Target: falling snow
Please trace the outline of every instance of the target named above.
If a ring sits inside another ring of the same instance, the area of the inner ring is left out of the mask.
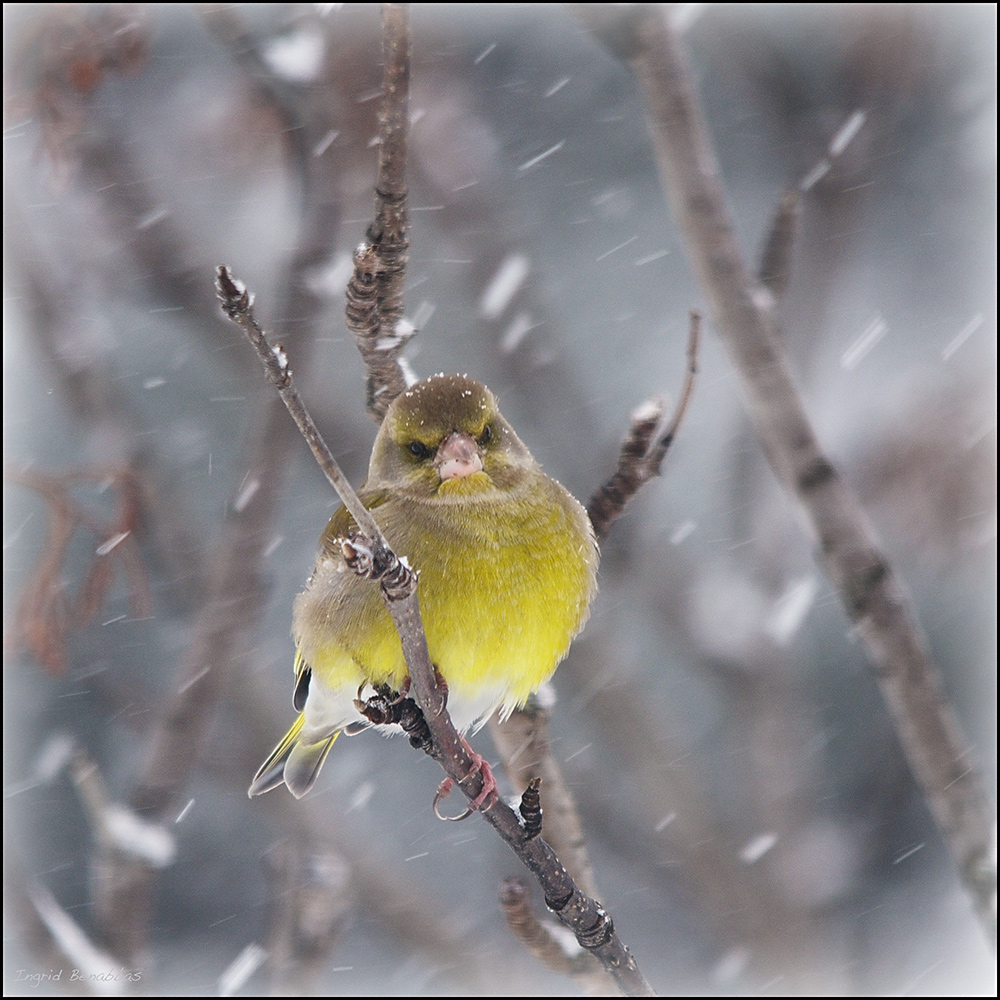
[[[861,362],[888,332],[888,325],[880,316],[876,316],[854,342],[846,349],[841,357],[841,367],[849,371],[857,367]]]
[[[324,38],[318,31],[300,30],[289,35],[275,39],[264,48],[264,57],[275,72],[286,79],[299,83],[305,83],[314,79],[320,70],[324,55]]]
[[[695,521],[687,520],[677,527],[670,536],[670,541],[672,545],[679,545],[695,531],[697,526]]]
[[[981,328],[984,322],[984,317],[982,313],[977,313],[945,347],[942,351],[941,358],[945,361],[949,360],[975,332]]]
[[[819,590],[819,581],[815,576],[811,575],[791,582],[785,592],[776,603],[766,625],[767,631],[777,643],[783,645],[789,642],[802,624]]]
[[[740,859],[746,864],[753,864],[761,858],[777,844],[778,840],[777,834],[769,832],[770,833],[761,834],[753,838],[743,846],[739,852]]]
[[[245,481],[241,486],[232,504],[234,512],[240,513],[245,509],[260,490],[260,481],[255,478]]]
[[[255,943],[248,944],[219,977],[219,995],[225,998],[236,994],[263,963],[267,956],[267,952],[261,947]]]
[[[176,846],[172,835],[160,825],[147,822],[130,810],[118,805],[109,805],[103,817],[107,831],[115,845],[122,851],[141,859],[156,868],[163,868],[173,863],[176,855]]]
[[[529,273],[530,263],[527,257],[521,254],[511,254],[505,259],[484,291],[480,300],[480,315],[486,320],[494,320],[505,310]]]
[[[560,141],[543,152],[521,164],[518,168],[519,171],[523,172],[538,164],[563,148],[565,144],[565,140]]]
[[[839,156],[858,133],[865,122],[866,118],[865,112],[861,110],[855,110],[836,134],[829,145],[830,156]]]
[[[511,354],[520,346],[527,334],[536,326],[530,314],[526,312],[519,312],[504,331],[499,342],[499,348],[502,354]]]

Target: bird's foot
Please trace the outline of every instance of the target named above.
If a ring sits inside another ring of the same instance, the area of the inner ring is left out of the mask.
[[[354,706],[367,720],[371,725],[384,725],[399,724],[400,707],[403,697],[385,685],[376,686],[373,694],[366,698],[362,697],[367,683],[359,687],[357,697],[354,701]],[[363,729],[365,724],[359,724]]]
[[[474,812],[488,810],[494,803],[498,795],[498,786],[490,766],[484,758],[473,750],[464,737],[460,737],[463,745],[472,759],[473,767],[463,782],[478,771],[482,776],[483,788],[477,796],[471,801],[464,812],[456,816],[446,816],[440,810],[440,803],[450,795],[454,782],[450,777],[442,781],[435,796],[433,807],[436,816],[441,820],[454,821],[464,820]]]

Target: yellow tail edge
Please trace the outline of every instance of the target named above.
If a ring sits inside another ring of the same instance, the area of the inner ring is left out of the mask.
[[[331,748],[339,735],[339,730],[310,743],[303,742],[300,737],[304,724],[304,713],[300,713],[289,730],[258,770],[248,790],[248,795],[252,798],[263,794],[284,783],[296,798],[301,798],[311,789]]]

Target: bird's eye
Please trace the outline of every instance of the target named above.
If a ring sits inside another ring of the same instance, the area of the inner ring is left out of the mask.
[[[491,425],[487,423],[476,442],[482,447],[488,446],[493,437],[493,430]]]
[[[420,441],[414,440],[409,443],[408,450],[414,457],[420,460],[426,459],[430,454],[430,449]]]

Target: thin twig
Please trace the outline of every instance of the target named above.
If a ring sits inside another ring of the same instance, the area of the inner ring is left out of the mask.
[[[701,319],[697,312],[692,311],[690,318],[687,371],[679,399],[673,415],[667,424],[661,428],[664,413],[662,400],[655,400],[644,404],[633,413],[631,427],[621,448],[618,468],[611,478],[595,492],[587,505],[587,512],[599,541],[604,539],[613,524],[624,512],[634,496],[645,483],[659,475],[665,455],[673,441],[689,406],[696,378]]]
[[[775,475],[801,506],[809,532],[818,543],[822,559],[872,663],[910,764],[969,890],[991,941],[996,941],[996,864],[994,850],[995,815],[969,747],[945,695],[905,589],[882,552],[858,500],[822,452],[781,349],[777,322],[766,293],[762,296],[739,251],[718,170],[686,63],[663,8],[631,7],[627,18],[619,19],[610,44],[631,62],[646,99],[663,185],[686,236],[685,246],[711,305],[713,317],[740,376],[747,407]]]
[[[287,355],[280,343],[271,348],[253,313],[253,300],[243,283],[234,278],[227,266],[221,265],[217,268],[216,285],[220,301],[227,316],[241,328],[257,352],[269,381],[276,387],[281,398],[328,480],[347,507],[362,533],[375,539],[389,548],[374,519],[363,506],[332,454],[303,403],[294,385]]]

